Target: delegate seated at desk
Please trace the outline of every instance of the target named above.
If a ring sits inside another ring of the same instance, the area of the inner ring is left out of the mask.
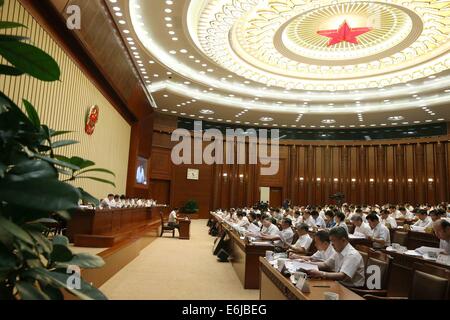
[[[283,218],[282,221],[281,226],[282,230],[277,233],[278,234],[272,235],[261,234],[261,238],[265,240],[270,240],[274,241],[275,250],[278,251],[283,251],[284,249],[288,249],[289,247],[292,243],[294,237],[294,233],[292,229],[292,223],[291,219],[287,218]]]
[[[279,231],[278,227],[272,223],[272,218],[270,217],[265,217],[263,220],[262,225],[263,223],[263,227],[261,231],[261,236],[273,236],[278,235]]]
[[[177,208],[176,208],[170,212],[168,219],[168,226],[171,227],[179,228],[179,224],[177,223],[179,219],[178,216],[179,209]]]
[[[307,254],[311,245],[313,240],[309,235],[309,227],[306,223],[302,223],[296,226],[297,233],[299,237],[297,241],[294,245],[291,245],[288,251],[288,255],[291,252],[299,254]]]
[[[450,255],[450,223],[446,220],[440,219],[435,222],[433,226],[436,235],[440,240],[440,249],[444,250],[446,255]]]
[[[373,242],[373,247],[377,249],[380,249],[385,247],[390,246],[390,232],[388,228],[379,221],[379,219],[378,215],[374,212],[373,212],[367,216],[367,219],[370,226],[372,230],[372,235],[367,238]]]
[[[329,236],[329,231],[322,230],[317,232],[314,236],[314,244],[318,251],[311,256],[306,256],[290,252],[289,257],[291,259],[297,259],[305,261],[320,262],[325,261],[330,258],[335,254],[335,250],[331,244]]]
[[[418,209],[416,214],[418,218],[418,221],[412,225],[416,227],[427,228],[432,227],[432,223],[433,223],[431,219],[428,215],[427,210],[422,209]]]
[[[360,235],[364,236],[366,238],[372,236],[372,231],[370,227],[367,223],[363,222],[363,218],[359,215],[353,215],[351,219],[351,221],[355,227],[354,232],[354,234],[355,236]]]
[[[320,271],[315,270],[311,270],[307,272],[309,276],[319,278],[339,281],[344,285],[351,287],[363,287],[365,284],[365,270],[363,258],[359,252],[349,243],[349,239],[347,231],[341,227],[336,227],[330,230],[329,234],[332,245],[336,252],[332,257],[323,262],[317,263]]]

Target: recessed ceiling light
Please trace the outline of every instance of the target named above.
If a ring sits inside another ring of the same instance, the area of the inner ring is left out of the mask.
[[[404,120],[404,117],[402,116],[392,116],[390,117],[386,120],[393,121],[399,121]]]
[[[336,123],[336,120],[332,119],[325,119],[321,121],[323,124],[332,124]]]
[[[270,117],[263,117],[259,119],[261,120],[259,121],[266,122],[272,122],[274,119]]]

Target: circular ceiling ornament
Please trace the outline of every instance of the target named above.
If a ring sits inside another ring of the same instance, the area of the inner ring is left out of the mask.
[[[409,9],[394,5],[369,2],[350,2],[339,5],[332,5],[319,8],[293,18],[284,24],[275,35],[274,44],[281,54],[293,60],[300,62],[319,65],[351,65],[378,60],[396,53],[412,45],[419,37],[423,30],[423,23],[419,16]]]
[[[201,51],[222,67],[241,76],[264,84],[286,88],[308,90],[348,90],[383,87],[407,82],[450,69],[450,38],[449,33],[450,21],[447,17],[450,1],[432,0],[426,2],[409,0],[391,0],[374,2],[339,0],[307,1],[273,0],[262,1],[250,0],[191,0],[187,17],[190,33],[191,37]],[[356,43],[342,41],[329,46],[329,37],[319,33],[323,31],[337,31],[346,23],[351,29],[370,28],[368,32],[355,36]]]

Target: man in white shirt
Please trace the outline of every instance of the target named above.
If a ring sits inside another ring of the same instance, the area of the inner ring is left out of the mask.
[[[414,226],[423,228],[427,228],[432,227],[432,221],[427,212],[425,209],[419,209],[416,214],[419,220],[415,223],[414,222]]]
[[[450,255],[450,224],[447,220],[441,219],[439,220],[438,220],[433,224],[433,228],[436,235],[440,240],[440,248],[444,250],[446,255]]]
[[[334,228],[339,227],[343,227],[347,232],[348,234],[348,226],[347,226],[345,221],[346,217],[345,217],[344,213],[343,213],[339,211],[335,215],[334,220],[336,224],[335,224]]]
[[[287,218],[283,218],[282,221],[281,226],[282,230],[277,233],[279,234],[273,235],[262,235],[261,238],[266,240],[270,240],[274,241],[274,244],[275,248],[278,248],[277,251],[281,251],[288,248],[292,243],[294,237],[294,233],[292,229],[292,221]]]
[[[302,223],[303,223],[307,225],[312,228],[315,227],[316,227],[316,223],[312,216],[311,217],[311,212],[309,210],[305,210],[304,214],[303,212]]]
[[[364,223],[362,217],[358,215],[354,215],[351,220],[354,226],[355,226],[354,235],[357,236],[363,236],[366,238],[372,236],[372,231],[370,227],[367,223]]]
[[[309,235],[309,227],[306,223],[302,223],[296,226],[297,233],[299,237],[297,241],[294,245],[291,245],[289,251],[288,249],[288,254],[289,252],[293,252],[299,254],[307,254],[309,250],[313,240]]]
[[[400,207],[399,210],[404,219],[409,220],[415,219],[414,218],[414,214],[408,210],[404,207]]]
[[[261,236],[273,236],[278,235],[279,231],[280,231],[277,226],[272,223],[272,218],[270,217],[265,217],[263,220],[262,225],[263,223],[263,227],[261,231]]]
[[[237,213],[237,220],[236,224],[241,228],[247,229],[250,224],[249,220],[248,219],[244,213],[245,212],[239,211]]]
[[[399,219],[404,218],[403,214],[398,210],[397,210],[396,206],[392,205],[390,205],[388,215],[392,217],[395,221],[395,219]]]
[[[367,217],[368,222],[371,228],[373,233],[372,236],[371,236],[367,238],[373,242],[373,247],[377,249],[380,249],[386,247],[390,245],[390,232],[388,228],[379,221],[379,217],[374,213],[370,213]]]
[[[314,210],[311,214],[312,217],[315,222],[315,226],[322,229],[326,229],[326,224],[323,218],[321,217],[320,216],[318,211]]]
[[[335,254],[335,250],[331,244],[328,231],[322,230],[317,232],[314,236],[314,243],[317,250],[312,256],[304,256],[292,253],[290,253],[289,258],[292,259],[298,259],[306,261],[321,262],[325,261],[330,258]]]
[[[312,277],[320,278],[339,281],[344,285],[351,287],[363,287],[365,283],[365,268],[363,259],[360,253],[350,244],[347,231],[341,227],[337,227],[330,230],[329,236],[333,247],[336,252],[332,257],[323,262],[317,263],[318,266],[321,271],[313,270],[309,271],[308,275]]]
[[[168,226],[174,227],[178,228],[178,222],[177,224],[178,218],[178,208],[174,208],[170,213],[168,219]]]
[[[394,216],[389,214],[388,210],[385,209],[380,212],[381,218],[381,223],[387,227],[389,229],[395,229],[397,228],[397,224],[396,219],[393,217]]]
[[[100,207],[104,209],[108,209],[115,208],[114,195],[109,193],[107,198],[102,200],[100,204]]]

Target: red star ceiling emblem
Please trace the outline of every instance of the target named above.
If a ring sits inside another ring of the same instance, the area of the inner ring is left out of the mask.
[[[327,46],[332,46],[339,43],[343,42],[347,42],[355,44],[359,44],[357,37],[368,32],[373,29],[368,27],[360,28],[352,28],[348,25],[346,21],[336,30],[328,30],[318,31],[317,33],[323,36],[331,38]]]

